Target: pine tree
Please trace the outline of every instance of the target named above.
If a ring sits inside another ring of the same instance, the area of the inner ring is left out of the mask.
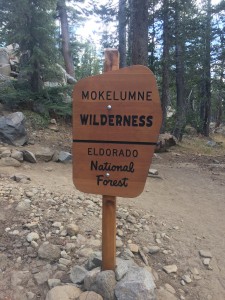
[[[56,0],[51,0],[47,1],[43,0],[10,0],[6,2],[1,0],[0,5],[4,17],[1,21],[2,31],[6,44],[14,43],[18,43],[21,54],[28,57],[23,62],[20,69],[25,69],[29,75],[29,79],[31,90],[34,92],[40,92],[43,87],[43,80],[47,69],[55,63],[56,54],[55,35],[54,37],[55,29],[55,24],[53,16],[56,8]]]

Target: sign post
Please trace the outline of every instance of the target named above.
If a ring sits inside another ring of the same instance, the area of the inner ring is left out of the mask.
[[[115,270],[116,262],[116,196],[109,196],[103,195],[102,200],[102,270]],[[111,71],[119,69],[119,54],[117,50],[106,50],[105,53],[104,72]]]
[[[105,54],[104,74],[83,79],[76,84],[73,93],[73,178],[76,188],[83,192],[103,195],[102,238],[102,244],[103,270],[114,270],[116,257],[116,197],[136,197],[143,191],[152,158],[160,130],[162,117],[161,106],[155,78],[153,74],[147,67],[139,65],[119,69],[118,50],[108,49]]]

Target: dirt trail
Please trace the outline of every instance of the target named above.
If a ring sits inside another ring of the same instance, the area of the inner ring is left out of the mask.
[[[223,151],[214,150],[213,156],[198,154],[195,146],[189,151],[193,139],[189,138],[186,142],[187,147],[177,146],[167,153],[158,154],[154,159],[151,167],[159,170],[159,176],[155,178],[149,177],[146,182],[145,189],[139,197],[132,199],[118,199],[118,207],[129,207],[150,216],[149,230],[143,230],[143,234],[133,234],[125,238],[127,243],[128,239],[143,246],[158,245],[161,250],[156,254],[148,256],[151,266],[157,273],[159,278],[156,282],[157,288],[168,283],[176,289],[176,296],[181,295],[184,290],[183,300],[225,300],[225,241],[224,237],[225,227],[225,156]],[[75,192],[75,188],[72,181],[72,165],[50,162],[46,163],[42,162],[31,164],[24,162],[20,168],[6,167],[1,168],[0,172],[11,176],[16,173],[23,173],[31,178],[30,186],[37,186],[62,195]],[[60,126],[60,132],[53,132],[49,129],[38,131],[30,130],[29,134],[34,144],[25,147],[34,152],[42,147],[48,147],[52,149],[70,151],[71,145],[71,128]],[[212,255],[209,266],[203,265],[203,259],[199,254],[199,250],[209,250]],[[177,264],[178,270],[176,274],[167,274],[161,269],[164,265]],[[182,277],[187,274],[191,276],[192,282],[188,284],[182,285]],[[204,145],[206,141],[197,138],[196,145]],[[194,267],[199,271],[197,275],[192,273]],[[96,220],[96,224],[100,225],[100,219]],[[6,222],[10,228],[10,219]],[[158,300],[170,300],[160,298]],[[157,245],[157,235],[159,240]],[[209,151],[211,149],[203,149]]]
[[[161,254],[152,257],[152,265],[159,274],[159,284],[169,283],[178,290],[181,288],[187,293],[185,299],[195,300],[202,299],[225,300],[225,241],[224,237],[225,227],[225,172],[224,167],[217,172],[210,170],[211,163],[210,159],[203,164],[197,162],[193,162],[187,157],[178,157],[178,160],[170,153],[159,155],[160,159],[154,159],[153,163],[151,167],[157,169],[161,178],[148,178],[146,184],[144,191],[138,198],[130,199],[118,199],[118,206],[129,206],[149,212],[154,218],[153,226],[148,234],[144,233],[140,238],[146,245],[150,242],[148,236],[156,234],[160,232],[165,232],[169,240],[171,255]],[[68,192],[74,191],[74,187],[72,181],[72,166],[69,164],[66,165],[50,162],[48,163],[40,163],[31,165],[25,164],[20,168],[19,173],[24,173],[32,178],[32,185],[37,185],[42,186],[51,191]],[[199,270],[200,279],[184,286],[181,285],[181,277],[195,267]],[[171,276],[161,271],[162,264],[176,264],[178,267],[178,275]],[[212,258],[209,269],[203,265],[203,260],[199,255],[199,250],[209,250],[212,254]],[[15,168],[5,168],[4,171],[10,175],[15,172]]]

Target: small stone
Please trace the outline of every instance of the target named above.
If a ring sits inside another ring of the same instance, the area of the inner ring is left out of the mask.
[[[88,261],[85,266],[88,269],[86,270],[91,270],[101,266],[102,264],[102,256],[101,252],[95,252],[93,253],[89,256]]]
[[[52,225],[52,227],[59,228],[60,229],[62,225],[62,223],[60,222],[54,222]]]
[[[168,266],[164,266],[163,269],[167,274],[174,273],[176,273],[178,269],[176,265],[166,265]]]
[[[176,294],[176,291],[170,284],[166,283],[165,285],[165,289],[169,292],[173,294]]]
[[[21,162],[23,161],[23,153],[21,151],[13,150],[11,156],[13,158]]]
[[[121,237],[124,235],[123,231],[121,229],[117,229],[117,235]]]
[[[75,224],[68,224],[66,228],[67,234],[71,236],[77,235],[79,232],[79,227]]]
[[[201,257],[208,258],[212,258],[212,255],[210,251],[204,250],[200,250],[199,253]]]
[[[76,266],[72,267],[72,268],[70,272],[70,278],[73,283],[78,284],[83,283],[84,279],[88,272],[84,267],[79,266]]]
[[[31,242],[31,246],[36,249],[39,247],[38,242],[37,244],[34,240],[32,241]]]
[[[37,163],[37,161],[35,155],[31,152],[27,150],[24,150],[23,153],[23,157],[24,161],[26,161],[32,163]]]
[[[91,290],[99,294],[104,298],[102,299],[111,300],[115,300],[114,291],[116,284],[115,274],[113,271],[109,270],[108,271],[104,271],[100,272],[96,275],[96,279],[94,285],[92,285]]]
[[[48,282],[47,280],[49,288],[51,289],[55,287],[56,286],[60,285],[61,284],[61,280],[59,279],[48,279]]]
[[[58,260],[60,257],[61,251],[59,246],[48,243],[44,243],[39,247],[38,252],[38,256],[43,259],[46,259],[51,261]]]
[[[72,285],[65,285],[61,286],[57,286],[51,289],[48,293],[45,299],[46,300],[66,300],[77,299],[80,295],[82,292],[79,288]]]
[[[3,272],[7,267],[8,265],[8,259],[6,255],[1,253],[0,254],[0,268]]]
[[[149,172],[148,173],[152,175],[158,175],[158,173],[159,175],[158,170],[154,169],[149,169]]]
[[[82,293],[78,299],[79,300],[103,300],[102,296],[92,291],[87,291],[83,293]]]
[[[192,282],[192,280],[189,275],[185,275],[183,276],[182,277],[182,278],[185,282],[186,283],[188,284]]]
[[[29,210],[31,205],[31,201],[27,199],[25,200],[24,200],[20,202],[19,203],[16,207],[15,210],[21,212],[23,212]]]
[[[48,281],[50,275],[49,271],[43,271],[41,272],[40,272],[36,274],[34,274],[34,278],[37,284],[40,285],[46,282],[47,282],[47,279]]]
[[[28,300],[32,300],[36,298],[36,295],[32,292],[27,292],[26,295]]]
[[[157,291],[156,295],[158,300],[178,300],[176,296],[169,291],[162,287],[160,287]]]
[[[64,258],[60,258],[59,261],[59,263],[64,265],[67,266],[68,266],[72,263],[71,260],[66,259]]]
[[[203,263],[205,266],[209,266],[210,262],[211,259],[209,258],[205,258],[204,260],[203,258]]]
[[[116,242],[116,248],[120,248],[123,247],[123,241],[121,239],[117,239]]]
[[[151,254],[155,254],[159,252],[160,251],[160,247],[156,246],[150,246],[148,250],[150,251],[147,251]]]
[[[73,161],[72,160],[72,156],[69,152],[61,151],[59,152],[59,156],[58,158],[59,162],[65,163]]]
[[[133,253],[138,253],[139,251],[139,246],[135,244],[129,244],[128,246],[129,250]]]
[[[3,157],[5,158],[1,158],[0,163],[1,165],[5,166],[20,167],[21,165],[21,163],[17,160],[11,157]]]
[[[93,269],[87,273],[84,279],[84,286],[85,290],[91,290],[92,285],[94,285],[94,282],[95,284],[97,274],[101,271],[100,267]]]
[[[39,237],[38,233],[34,232],[32,232],[28,234],[26,238],[28,242],[30,242],[35,241],[39,239]]]
[[[198,269],[194,267],[195,268],[191,268],[190,270],[193,275],[199,275],[200,274]]]

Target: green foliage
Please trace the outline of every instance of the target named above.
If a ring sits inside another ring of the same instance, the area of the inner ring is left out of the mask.
[[[6,44],[17,43],[19,44],[21,54],[26,55],[27,59],[25,60],[21,59],[20,70],[26,72],[30,79],[30,88],[34,92],[39,92],[43,86],[42,78],[43,78],[47,69],[56,62],[56,52],[57,50],[55,40],[55,22],[53,16],[56,9],[56,0],[37,0],[33,1],[25,0],[16,0],[18,1],[10,0],[6,1],[0,0],[0,23],[2,38]]]
[[[0,102],[4,103],[8,108],[13,109],[23,109],[35,110],[41,113],[45,117],[54,116],[61,116],[67,118],[67,117],[71,118],[72,114],[72,107],[70,95],[72,94],[72,86],[59,87],[45,88],[41,92],[37,93],[31,91],[27,88],[28,82],[19,83],[16,81],[8,85],[0,87]]]
[[[79,79],[85,78],[86,77],[95,75],[99,74],[101,69],[102,69],[100,58],[98,56],[96,49],[91,41],[86,41],[83,45],[79,45],[82,47],[81,50],[81,54],[79,63],[77,67],[76,77]]]
[[[44,116],[32,111],[26,110],[24,110],[22,111],[26,118],[26,123],[28,123],[32,128],[36,130],[41,129],[43,129],[47,127],[49,123],[49,117]]]

